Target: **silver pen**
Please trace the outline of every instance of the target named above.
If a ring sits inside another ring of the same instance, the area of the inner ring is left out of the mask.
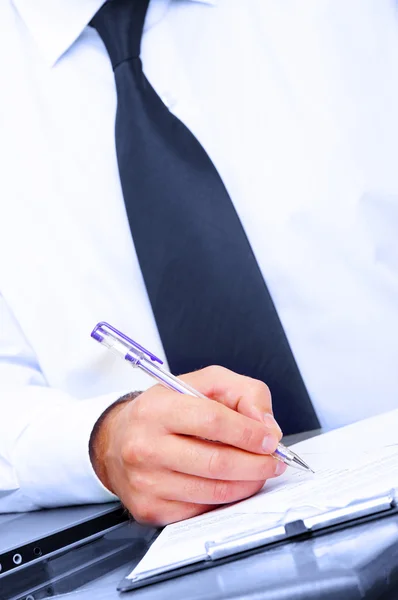
[[[134,367],[138,367],[166,387],[177,392],[201,398],[207,399],[207,397],[161,367],[163,363],[160,359],[133,340],[106,322],[101,322],[96,325],[91,334],[91,337],[121,357]],[[272,456],[290,466],[305,471],[313,471],[300,457],[284,445],[279,443]]]

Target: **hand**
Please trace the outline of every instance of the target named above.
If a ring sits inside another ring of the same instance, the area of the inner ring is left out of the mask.
[[[114,406],[104,419],[93,441],[93,466],[104,485],[118,496],[138,522],[163,525],[202,513],[218,505],[243,499],[259,491],[267,479],[282,474],[287,466],[268,455],[275,450],[282,434],[272,415],[271,396],[266,385],[256,380],[239,375],[221,367],[209,367],[180,378],[211,399],[197,398],[170,391],[159,385],[154,386],[131,401]]]

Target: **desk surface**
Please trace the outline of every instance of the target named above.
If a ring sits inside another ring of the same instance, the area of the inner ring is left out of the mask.
[[[60,580],[55,577],[39,592],[32,592],[30,596],[24,595],[7,594],[6,581],[0,577],[0,600],[38,600],[49,596],[71,600],[127,600],[132,593],[135,600],[217,600],[231,599],[238,600],[308,600],[322,598],[329,600],[353,600],[367,598],[382,600],[398,600],[398,515],[310,539],[264,549],[257,554],[206,570],[140,589],[130,593],[120,594],[115,590],[121,579],[131,570],[134,553],[139,557],[145,550],[140,541],[136,547],[121,545],[117,553],[108,552],[106,559],[95,560],[99,550],[88,544],[81,549],[83,566],[78,574]],[[62,560],[65,569],[71,567],[71,557],[65,555]],[[49,574],[56,569],[48,568]],[[289,438],[287,442],[297,441]]]
[[[144,588],[131,592],[136,600],[162,600],[166,598],[186,600],[219,600],[223,599],[246,600],[306,600],[324,598],[331,600],[350,600],[366,598],[392,600],[398,599],[398,517],[393,517],[329,535],[269,549],[255,555],[210,569]],[[128,599],[129,593],[119,595],[115,588],[128,570],[125,566],[84,586],[78,591],[63,597],[75,600],[101,600]]]

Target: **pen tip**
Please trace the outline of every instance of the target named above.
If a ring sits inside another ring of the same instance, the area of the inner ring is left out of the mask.
[[[293,461],[294,465],[301,470],[308,471],[315,473],[311,467],[303,460],[299,457],[296,455],[295,454]]]

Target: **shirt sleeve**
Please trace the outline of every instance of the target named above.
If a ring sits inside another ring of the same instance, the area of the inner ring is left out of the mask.
[[[42,508],[80,504],[109,502],[117,499],[102,484],[92,468],[88,447],[90,435],[95,423],[105,409],[129,390],[84,400],[74,398],[60,390],[48,386],[32,349],[27,342],[0,294],[0,513],[26,511]]]

